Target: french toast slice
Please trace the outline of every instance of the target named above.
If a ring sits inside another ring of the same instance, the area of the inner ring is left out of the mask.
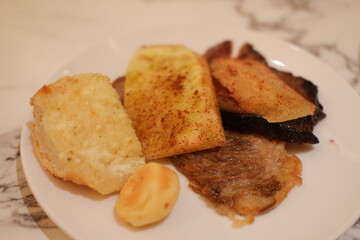
[[[124,105],[133,123],[134,128],[142,146],[145,159],[154,159],[216,147],[224,144],[225,138],[215,92],[207,62],[203,57],[181,45],[155,45],[153,46],[144,46],[138,49],[128,66],[125,78],[124,95]]]

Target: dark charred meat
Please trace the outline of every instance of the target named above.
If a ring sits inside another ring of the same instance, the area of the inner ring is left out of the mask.
[[[273,139],[277,139],[288,142],[297,143],[305,143],[314,144],[319,142],[318,138],[312,133],[314,127],[319,121],[325,117],[322,106],[319,101],[317,95],[318,91],[316,86],[311,82],[301,77],[298,77],[288,72],[280,71],[268,65],[265,58],[258,52],[250,44],[246,43],[241,48],[237,57],[239,59],[249,59],[256,60],[268,66],[279,78],[301,95],[316,105],[316,110],[314,115],[279,123],[269,123],[264,119],[257,115],[241,112],[237,106],[236,100],[231,97],[227,89],[220,84],[216,79],[213,79],[219,103],[223,124],[225,129],[233,131],[237,131],[245,133],[255,133],[263,135]],[[219,44],[209,49],[204,55],[207,59],[209,63],[217,57],[231,56],[229,45],[231,46],[231,42],[227,41]]]
[[[223,124],[225,129],[235,131],[242,133],[256,133],[267,137],[270,139],[276,139],[289,142],[296,143],[309,143],[313,144],[318,143],[318,138],[312,133],[312,129],[307,129],[312,125],[307,123],[312,121],[311,115],[304,118],[288,121],[280,123],[269,123],[263,118],[259,116],[251,114],[231,112],[227,111],[221,111],[221,115],[223,120]]]
[[[290,190],[296,185],[301,185],[301,161],[295,156],[288,156],[286,150],[284,149],[285,143],[280,141],[270,141],[265,137],[226,131],[226,141],[223,146],[211,149],[172,157],[172,162],[176,168],[188,178],[192,190],[206,198],[218,208],[228,211],[232,211],[241,215],[249,217],[258,215],[264,213],[278,205],[287,195]]]

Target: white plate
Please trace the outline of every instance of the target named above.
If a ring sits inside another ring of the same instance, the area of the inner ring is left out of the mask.
[[[113,79],[124,74],[127,64],[135,49],[144,44],[183,44],[200,53],[209,47],[228,38],[236,43],[235,52],[245,42],[250,42],[274,64],[280,69],[290,71],[313,81],[319,88],[319,97],[324,106],[327,117],[316,126],[315,133],[320,139],[320,143],[312,147],[290,148],[301,158],[303,165],[303,185],[292,190],[288,196],[277,208],[266,214],[255,218],[255,223],[234,230],[228,217],[220,216],[200,198],[188,188],[188,181],[181,176],[181,192],[177,204],[168,218],[156,225],[138,230],[129,228],[118,222],[113,212],[116,196],[102,197],[88,189],[68,182],[64,182],[51,176],[44,171],[34,156],[29,138],[29,130],[26,123],[22,129],[21,148],[23,169],[28,182],[38,202],[53,221],[75,239],[157,239],[215,239],[234,239],[261,240],[265,239],[288,240],[333,240],[354,223],[360,215],[360,126],[360,99],[353,89],[332,70],[311,55],[295,46],[251,32],[232,28],[217,29],[202,27],[167,29],[139,33],[116,40],[110,40],[105,43],[90,49],[80,56],[63,67],[50,82],[62,75],[86,72],[99,72],[109,76]]]

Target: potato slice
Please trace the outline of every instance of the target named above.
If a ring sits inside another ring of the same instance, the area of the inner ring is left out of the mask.
[[[227,58],[218,58],[213,61],[211,65],[212,73],[219,83],[229,91],[231,97],[235,99],[244,113],[250,113],[259,115],[266,119],[269,123],[278,122],[282,122],[299,118],[314,114],[316,106],[299,94],[280,79],[266,66],[258,61],[246,59],[243,60]]]
[[[130,176],[119,194],[116,204],[116,213],[119,218],[135,227],[139,227],[156,222],[166,217],[170,212],[176,203],[180,189],[179,179],[177,174],[172,170],[158,163],[152,162],[147,164]]]
[[[183,46],[146,46],[139,49],[129,64],[126,75],[124,101],[124,105],[132,121],[137,135],[142,145],[144,154],[146,159],[153,159],[206,149],[222,145],[225,139],[215,92],[208,65],[202,57]]]

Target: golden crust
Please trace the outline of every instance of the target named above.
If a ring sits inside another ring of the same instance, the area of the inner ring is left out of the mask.
[[[102,194],[107,194],[120,190],[128,176],[145,163],[141,150],[141,145],[132,127],[131,122],[119,100],[117,93],[111,86],[110,79],[99,74],[81,74],[62,78],[52,84],[43,87],[31,98],[30,102],[34,107],[33,113],[34,117],[31,132],[32,143],[36,155],[42,165],[53,175],[78,184],[86,185]]]
[[[126,75],[125,86],[124,105],[133,122],[135,130],[141,142],[146,159],[152,159],[205,149],[222,145],[225,139],[214,88],[207,63],[202,57],[182,46],[147,46],[139,49],[129,64]]]

